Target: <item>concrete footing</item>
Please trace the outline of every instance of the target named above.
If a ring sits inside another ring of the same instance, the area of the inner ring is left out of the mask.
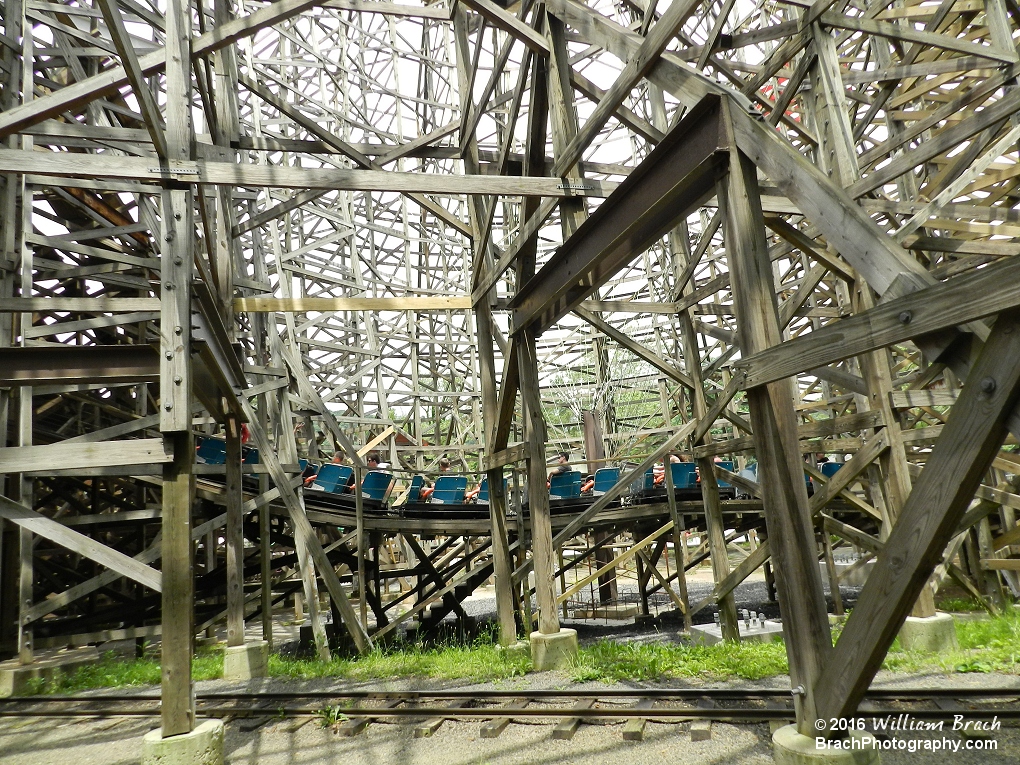
[[[224,765],[224,728],[222,720],[204,720],[189,733],[163,738],[159,729],[154,730],[145,735],[143,742],[142,765]]]
[[[782,623],[770,620],[760,621],[756,619],[746,624],[744,620],[739,620],[738,631],[741,642],[770,642],[783,639],[783,630]],[[693,642],[706,645],[712,645],[723,642],[722,629],[719,624],[707,624],[691,626],[691,638]]]
[[[948,650],[959,649],[953,617],[949,614],[940,612],[931,617],[908,617],[899,633],[899,638],[902,649],[909,651],[928,652],[932,653]]]
[[[38,655],[31,664],[20,664],[17,658],[0,663],[0,698],[23,695],[36,690],[32,687],[37,683],[51,679],[59,674],[71,672],[81,666],[93,664],[99,660],[99,653],[94,646],[64,651],[63,650],[48,654]]]
[[[819,743],[818,739],[800,734],[795,725],[785,725],[773,734],[773,755],[776,765],[877,765],[880,761],[878,749],[874,747],[875,739],[871,734],[861,731],[853,731],[848,739]]]
[[[225,648],[223,678],[226,680],[241,681],[265,677],[268,670],[268,663],[269,647],[267,641],[254,641],[238,646],[229,646]]]
[[[531,652],[531,644],[527,641],[519,640],[508,645],[498,645],[496,650],[505,651],[508,655],[515,656],[530,656]]]
[[[530,638],[532,660],[535,671],[541,671],[562,669],[567,666],[570,660],[578,652],[578,643],[576,630],[570,629],[561,629],[558,633],[547,634],[535,631],[531,633]]]
[[[581,609],[573,612],[573,617],[579,619],[597,619],[628,620],[638,615],[638,608],[632,605],[616,604],[617,605],[600,606],[589,609]]]

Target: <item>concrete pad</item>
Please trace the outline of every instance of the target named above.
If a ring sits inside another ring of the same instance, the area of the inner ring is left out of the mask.
[[[145,735],[143,740],[142,765],[224,765],[224,727],[221,720],[211,719],[202,722],[189,733],[163,738],[159,729],[154,730]]]
[[[901,646],[904,650],[935,653],[946,650],[955,650],[959,648],[955,628],[955,623],[952,615],[941,612],[932,617],[908,617],[898,634]]]
[[[783,628],[781,622],[769,620],[760,621],[756,620],[751,621],[750,626],[745,626],[745,620],[739,619],[737,624],[741,642],[770,642],[783,639]],[[691,638],[693,642],[708,645],[712,645],[723,642],[722,629],[719,624],[708,624],[704,625],[692,625],[691,630]]]
[[[880,761],[878,749],[873,747],[877,740],[871,734],[863,731],[853,731],[847,739],[831,741],[800,735],[795,725],[786,725],[773,734],[773,754],[776,765],[877,765]]]
[[[34,692],[36,682],[49,680],[62,673],[69,673],[81,666],[97,663],[100,655],[94,646],[69,650],[62,650],[47,654],[38,655],[31,664],[20,664],[18,658],[0,662],[0,699]]]
[[[267,676],[268,670],[269,644],[265,641],[254,641],[238,646],[228,646],[225,650],[223,679],[228,680],[243,681]]]
[[[597,619],[620,620],[628,620],[638,615],[638,607],[634,605],[630,605],[616,604],[618,605],[600,606],[593,609],[585,609],[575,610],[572,614],[574,618],[581,619]]]
[[[539,632],[532,632],[530,636],[531,652],[534,670],[539,671],[562,669],[567,666],[571,658],[577,654],[578,650],[577,631],[572,629],[562,629],[557,633],[547,634]]]

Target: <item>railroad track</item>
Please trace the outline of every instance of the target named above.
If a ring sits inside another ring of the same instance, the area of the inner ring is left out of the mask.
[[[331,723],[340,735],[357,735],[374,722],[415,722],[415,736],[430,736],[447,720],[482,721],[481,737],[498,736],[514,720],[554,725],[553,738],[570,738],[582,723],[608,724],[624,722],[624,739],[640,740],[645,722],[674,723],[690,722],[703,738],[709,738],[711,722],[752,723],[793,720],[792,692],[781,689],[638,689],[481,691],[477,690],[229,693],[206,693],[197,695],[197,716],[230,719],[254,718],[257,726],[274,719],[293,717],[319,717]],[[1020,721],[1020,688],[985,689],[971,688],[936,689],[900,688],[870,690],[859,710],[861,716],[878,717],[908,714],[911,719],[928,721],[949,720],[961,713],[971,720]],[[67,718],[159,716],[159,695],[118,695],[0,698],[0,717],[50,717]]]

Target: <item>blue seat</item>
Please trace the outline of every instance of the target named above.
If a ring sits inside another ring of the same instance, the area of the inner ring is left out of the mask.
[[[307,459],[299,459],[299,467],[302,472],[307,468],[309,464],[309,460]]]
[[[415,475],[412,479],[408,492],[406,500],[406,503],[417,503],[421,501],[421,491],[424,485],[424,478],[420,475]]]
[[[620,474],[620,468],[600,468],[595,474],[593,492],[593,496],[601,496],[611,489],[619,480]]]
[[[214,438],[203,438],[200,443],[196,455],[196,461],[205,464],[225,464],[226,460],[226,446],[225,441]]]
[[[478,504],[488,504],[489,500],[488,481],[486,476],[481,482],[476,500]],[[509,479],[504,478],[504,493],[505,495],[509,483]]]
[[[643,477],[642,489],[647,491],[655,488],[654,477],[654,468],[649,468],[646,472]]]
[[[734,461],[721,461],[716,464],[730,472],[734,471]],[[718,484],[719,487],[731,487],[731,484],[727,483],[723,481],[719,481]]]
[[[566,499],[580,497],[581,493],[582,477],[580,471],[571,471],[563,473],[558,473],[551,476],[549,491],[551,499]]]
[[[843,465],[845,463],[831,462],[822,463],[821,470],[822,474],[827,478],[831,478]]]
[[[692,462],[682,462],[680,463],[671,463],[670,466],[672,481],[675,489],[689,489],[697,487],[696,464]]]
[[[467,486],[467,478],[464,476],[440,476],[436,481],[434,490],[430,501],[434,504],[443,504],[460,505],[464,504],[464,496]]]
[[[385,502],[389,495],[395,481],[394,476],[390,473],[382,471],[369,471],[365,476],[362,483],[362,494],[365,498],[381,502]]]
[[[245,464],[260,464],[260,459],[259,450],[256,448],[249,448],[242,451],[243,457],[242,462]]]
[[[321,466],[317,476],[310,488],[337,494],[346,493],[353,476],[353,468],[332,463]]]

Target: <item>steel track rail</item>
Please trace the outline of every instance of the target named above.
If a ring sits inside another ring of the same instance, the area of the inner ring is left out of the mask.
[[[614,719],[637,718],[672,721],[703,720],[746,722],[790,719],[794,709],[774,705],[776,700],[792,700],[790,691],[783,689],[648,689],[564,690],[543,689],[530,691],[350,691],[344,692],[208,693],[198,695],[197,714],[204,717],[295,717],[316,715],[331,704],[362,718],[386,719],[417,718],[473,719],[546,718]],[[0,717],[134,717],[159,715],[159,696],[109,696],[17,697],[0,700]],[[1008,688],[985,689],[975,688],[939,689],[902,688],[898,689],[876,689],[868,695],[874,701],[918,703],[939,700],[1012,700],[1020,697],[1020,689]],[[643,699],[658,702],[696,702],[706,698],[722,702],[773,702],[773,707],[690,707],[686,706],[586,708],[534,704],[529,706],[477,707],[462,705],[465,699],[490,703],[553,700],[588,700],[612,703]],[[869,716],[907,713],[918,720],[950,720],[958,710],[891,707],[882,706],[860,712]],[[1004,708],[966,709],[967,716],[972,719],[1020,720],[1020,704]],[[357,706],[355,702],[398,701],[404,704],[381,706]],[[438,702],[462,702],[451,706],[434,704]],[[433,704],[418,706],[419,701]]]
[[[287,700],[300,699],[331,700],[390,699],[413,700],[440,699],[547,699],[551,698],[574,699],[606,698],[697,699],[703,698],[741,700],[792,698],[792,689],[704,688],[630,688],[626,689],[599,689],[469,690],[465,689],[396,691],[374,690],[278,692],[212,692],[196,694],[196,700]],[[983,698],[1020,698],[1020,688],[909,688],[871,689],[866,694],[867,699],[901,700]],[[0,698],[0,705],[16,703],[63,703],[105,701],[114,702],[161,701],[158,694],[98,694],[94,696],[33,696]]]

